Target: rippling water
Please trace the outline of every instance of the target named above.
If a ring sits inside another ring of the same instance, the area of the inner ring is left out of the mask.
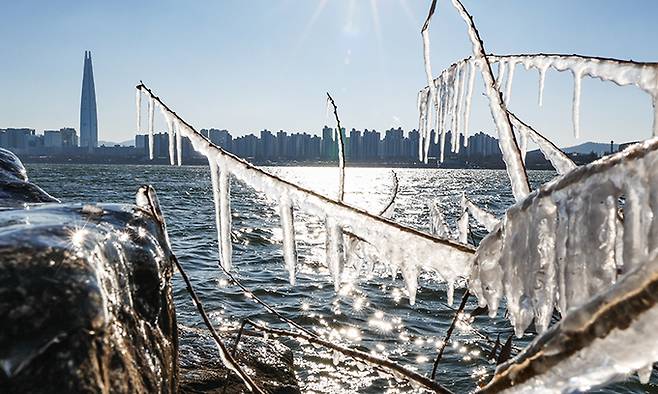
[[[262,194],[233,180],[232,187],[233,243],[234,269],[238,278],[258,296],[292,319],[338,342],[359,346],[398,361],[424,374],[430,374],[436,351],[452,319],[462,293],[457,290],[454,305],[446,305],[445,287],[428,274],[422,276],[415,307],[409,306],[404,283],[383,270],[376,270],[370,279],[356,278],[347,271],[342,290],[336,295],[324,262],[324,228],[318,217],[296,214],[296,231],[300,264],[296,286],[289,285],[283,263],[277,205]],[[211,316],[223,330],[234,329],[243,318],[279,323],[237,287],[229,283],[217,265],[217,246],[209,171],[207,167],[189,167],[110,165],[55,165],[33,164],[27,166],[30,179],[64,202],[98,202],[133,203],[138,186],[149,183],[155,187],[165,214],[174,251],[192,278],[194,285]],[[486,170],[396,169],[400,186],[393,219],[422,230],[429,230],[429,202],[438,199],[444,208],[447,220],[454,229],[462,190],[479,205],[499,215],[514,201],[505,171]],[[487,354],[498,335],[504,341],[513,331],[500,314],[495,320],[484,316],[465,318],[457,327],[438,368],[438,382],[456,392],[468,392],[490,377],[494,366],[487,359]],[[387,375],[381,375],[350,360],[335,360],[331,352],[288,341],[294,351],[298,379],[307,392],[408,392],[413,388]],[[392,181],[390,169],[347,168],[346,199],[348,203],[377,213],[388,200]],[[288,179],[325,194],[336,195],[337,171],[333,168],[309,167],[277,167],[269,169]],[[180,324],[203,327],[178,276],[174,281],[175,300]],[[628,384],[611,386],[607,392],[643,392],[656,386],[640,386],[635,379]],[[530,171],[533,188],[556,175],[550,171]],[[475,243],[485,235],[485,231],[471,222]],[[530,334],[514,343],[520,349],[532,338]],[[466,308],[467,312],[476,309],[473,300]]]

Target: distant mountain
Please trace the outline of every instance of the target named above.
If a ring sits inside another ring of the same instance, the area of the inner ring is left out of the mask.
[[[566,153],[571,153],[588,154],[594,152],[600,155],[610,152],[610,144],[608,143],[587,142],[574,146],[561,149]],[[618,147],[618,144],[613,144],[614,151],[617,151]]]
[[[121,142],[106,141],[100,140],[99,140],[98,144],[99,146],[104,145],[107,147],[111,147],[117,145],[123,146],[125,147],[134,146],[135,144],[134,140],[129,140]]]

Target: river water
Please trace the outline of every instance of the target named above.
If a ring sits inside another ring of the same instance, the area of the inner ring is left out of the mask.
[[[336,294],[324,262],[324,226],[319,218],[299,213],[295,216],[299,259],[296,287],[289,284],[283,262],[277,204],[264,194],[233,180],[231,187],[232,229],[234,274],[256,295],[295,321],[335,342],[358,347],[390,358],[427,375],[431,372],[437,348],[441,343],[461,298],[462,290],[456,292],[454,306],[446,305],[446,288],[429,274],[422,275],[416,304],[410,307],[402,277],[391,278],[390,273],[377,269],[367,279],[346,271],[342,290]],[[235,329],[244,318],[280,325],[277,320],[229,281],[217,266],[217,246],[209,169],[204,166],[69,165],[29,164],[27,168],[30,179],[64,202],[133,203],[139,185],[150,184],[155,187],[166,219],[173,249],[193,281],[194,286],[216,325],[226,332]],[[495,170],[394,169],[400,181],[393,219],[415,228],[429,231],[429,203],[438,199],[444,209],[447,222],[454,229],[462,189],[477,204],[500,216],[513,200],[505,171]],[[495,365],[486,357],[497,337],[504,341],[513,333],[501,310],[494,320],[484,315],[460,319],[438,367],[437,380],[453,392],[468,392],[490,377]],[[337,392],[408,392],[414,390],[408,384],[364,367],[352,360],[335,358],[329,350],[285,341],[294,351],[298,378],[304,391],[322,393]],[[388,202],[392,182],[390,168],[347,168],[345,202],[377,213]],[[287,179],[327,195],[335,196],[337,188],[337,169],[324,167],[274,167],[267,169]],[[203,328],[180,277],[174,278],[174,291],[179,324]],[[655,376],[650,386],[640,386],[636,378],[625,384],[612,386],[602,392],[643,392],[657,389]],[[555,176],[553,171],[530,171],[529,175],[533,188]],[[487,232],[471,221],[472,242],[478,242]],[[532,340],[532,333],[513,343],[518,350]],[[477,305],[473,299],[466,306],[466,312],[473,311]]]

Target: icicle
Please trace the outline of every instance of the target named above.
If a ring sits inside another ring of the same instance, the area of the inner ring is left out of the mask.
[[[175,125],[176,144],[177,158],[177,162],[178,166],[182,166],[182,138],[181,127],[180,123],[177,119],[174,123]]]
[[[152,161],[154,157],[154,117],[155,101],[152,96],[149,95],[148,106],[148,135],[149,153],[149,157]]]
[[[232,253],[231,230],[230,192],[230,179],[228,171],[223,168],[219,170],[218,178],[219,188],[219,204],[220,208],[219,212],[221,229],[220,234],[222,265],[226,270],[230,270],[232,266]]]
[[[389,251],[388,256],[392,264],[400,266],[402,275],[409,295],[409,304],[413,306],[414,305],[418,288],[418,274],[419,276],[418,268],[414,262],[405,260],[401,256],[401,252],[397,246],[393,246],[388,249]]]
[[[222,230],[222,227],[220,219],[220,209],[219,186],[219,170],[217,162],[212,157],[208,156],[211,178],[211,184],[213,195],[214,208],[216,229],[218,245],[218,250],[220,262],[224,268],[228,268],[227,267],[224,262],[222,254],[222,238],[221,234]]]
[[[504,98],[506,105],[510,105],[509,104],[511,100],[512,86],[514,75],[516,64],[516,62],[510,60],[509,65],[509,70],[507,79],[506,84],[506,89]]]
[[[430,141],[432,112],[431,107],[433,96],[436,94],[430,89],[427,94],[427,99],[425,107],[425,120],[423,137],[422,141],[423,143],[423,153],[424,163],[428,162],[429,151],[431,140]]]
[[[572,108],[573,114],[573,120],[574,134],[575,138],[580,138],[580,106],[581,88],[581,84],[583,73],[582,67],[573,71],[574,77],[574,81],[573,104]]]
[[[477,70],[477,66],[474,60],[469,61],[469,75],[468,86],[465,100],[464,121],[464,142],[465,146],[468,146],[468,138],[470,118],[471,108],[472,95],[474,86],[474,82]]]
[[[460,243],[466,244],[468,243],[469,223],[469,216],[467,210],[463,206],[463,210],[458,221],[458,239]]]
[[[547,70],[548,70],[548,66],[544,67],[539,67],[539,84],[538,99],[538,103],[539,107],[543,107],[543,94],[545,82],[545,78]]]
[[[454,282],[449,281],[447,284],[447,289],[446,293],[447,297],[447,304],[451,307],[454,301]]]
[[[463,105],[466,83],[466,69],[468,65],[466,62],[462,62],[460,68],[460,81],[461,81],[457,103],[456,117],[457,117],[456,129],[457,141],[456,146],[455,153],[459,153],[461,147],[461,143],[459,141],[459,136],[465,135],[463,128]]]
[[[500,91],[501,86],[505,75],[506,69],[506,62],[502,60],[498,60],[498,74],[496,80],[496,89]]]
[[[535,318],[535,327],[539,333],[545,331],[549,326],[553,313],[555,297],[555,290],[557,286],[556,277],[555,254],[555,233],[557,221],[557,208],[550,198],[542,198],[537,203],[532,211],[533,221],[537,226],[529,226],[528,247],[530,268],[527,273],[529,274],[525,285],[528,289]]]
[[[451,119],[451,152],[455,153],[457,149],[458,134],[457,127],[458,110],[459,106],[458,105],[460,93],[461,79],[461,68],[458,66],[455,67],[451,97],[450,115]]]
[[[445,116],[443,112],[445,100],[446,100],[445,93],[445,85],[442,78],[438,81],[438,86],[436,92],[436,96],[434,99],[434,112],[436,115],[436,122],[434,128],[434,144],[438,144],[439,140],[440,134],[443,130],[443,126],[442,125],[444,117]]]
[[[327,216],[325,221],[326,225],[326,255],[327,265],[333,279],[335,292],[340,290],[342,274],[344,265],[344,253],[343,230],[333,217]]]
[[[141,89],[137,89],[136,92],[136,129],[137,133],[141,133],[141,107],[142,93]]]
[[[624,206],[624,221],[623,250],[624,272],[628,272],[639,265],[638,264],[646,259],[648,255],[648,237],[652,212],[650,211],[649,192],[646,187],[647,183],[647,173],[643,162],[639,162],[632,166],[624,175],[624,192],[626,199],[626,203]]]
[[[528,135],[525,129],[521,128],[518,129],[518,134],[519,148],[523,162],[525,163],[526,158],[527,150]]]
[[[641,384],[648,384],[650,380],[653,368],[653,364],[650,364],[645,367],[637,371],[638,377]]]
[[[293,208],[290,199],[287,197],[282,197],[279,206],[280,210],[281,222],[283,233],[283,252],[286,269],[288,270],[290,283],[291,285],[295,285],[295,274],[297,258],[297,255],[295,239],[293,213]]]
[[[424,131],[425,109],[424,98],[425,94],[425,90],[421,90],[418,94],[417,101],[417,106],[419,113],[419,125],[418,130],[419,134],[418,151],[418,160],[424,163]]]
[[[165,110],[162,106],[161,110],[165,118],[168,130],[168,139],[169,157],[171,165],[175,165],[175,144],[174,125],[173,116],[167,112]]]
[[[654,118],[653,121],[653,137],[658,136],[658,95],[653,97]]]
[[[430,232],[435,235],[441,237],[446,238],[450,238],[450,232],[449,228],[445,222],[441,207],[438,201],[434,201],[429,205],[430,211]]]

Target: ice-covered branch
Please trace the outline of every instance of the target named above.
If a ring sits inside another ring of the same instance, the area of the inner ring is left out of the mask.
[[[522,157],[513,132],[511,123],[504,103],[495,82],[489,61],[487,59],[484,47],[472,18],[459,0],[452,0],[453,5],[466,23],[468,28],[468,34],[473,47],[473,53],[474,59],[480,62],[480,67],[485,86],[485,92],[489,100],[490,108],[498,134],[501,151],[511,183],[514,196],[517,201],[521,200],[530,192],[529,184]]]
[[[656,253],[652,253],[633,271],[621,279],[609,289],[578,308],[569,311],[563,320],[539,337],[519,355],[506,364],[501,365],[491,381],[481,392],[487,393],[506,392],[512,393],[535,392],[582,392],[607,383],[623,379],[632,372],[650,370],[641,380],[648,380],[652,363],[658,361],[658,343],[655,339],[655,334],[658,329],[658,259]]]
[[[439,98],[437,95],[436,88],[433,82],[433,75],[431,65],[429,28],[431,19],[435,11],[437,0],[432,0],[428,15],[421,30],[421,34],[423,45],[423,53],[424,67],[429,88],[426,100],[419,98],[425,102],[424,111],[419,107],[421,111],[421,118],[419,128],[420,135],[419,148],[419,160],[427,163],[428,157],[429,141],[431,125],[431,108],[432,102],[435,106],[439,105]],[[435,133],[441,132],[437,126]]]
[[[477,222],[485,227],[488,231],[492,231],[498,225],[499,221],[494,215],[477,206],[469,199],[464,195],[462,198],[462,209],[470,214]]]
[[[563,175],[577,167],[577,165],[559,148],[548,139],[522,121],[514,114],[508,111],[510,119],[515,128],[521,133],[525,135],[525,138],[529,138],[537,144],[543,154],[551,163],[558,173],[559,175]]]
[[[521,335],[534,318],[537,331],[542,332],[548,327],[554,307],[564,314],[571,309],[581,306],[591,297],[609,288],[622,275],[634,269],[658,244],[658,138],[654,138],[573,170],[546,184],[510,208],[501,222],[479,245],[469,284],[472,292],[477,295],[481,306],[488,305],[490,313],[495,315],[502,296],[506,298],[510,319],[517,335]],[[617,215],[622,195],[625,199],[623,223]]]
[[[537,70],[539,78],[539,105],[542,106],[545,78],[548,70],[553,69],[559,72],[570,72],[574,77],[574,97],[578,99],[575,104],[578,104],[580,95],[578,87],[580,79],[586,77],[612,82],[619,86],[635,86],[648,94],[652,100],[654,112],[653,135],[658,135],[658,110],[655,105],[658,100],[658,63],[652,62],[638,62],[627,60],[580,55],[554,54],[536,53],[538,54],[516,54],[508,55],[490,54],[486,56],[490,64],[498,64],[500,71],[496,81],[497,86],[503,82],[505,70],[519,64],[523,65],[526,70],[533,69]],[[483,65],[480,60],[469,57],[456,62],[442,71],[433,81],[435,86],[442,86],[441,82],[457,69],[468,63],[473,68]],[[464,102],[464,113],[465,131],[467,133],[471,98],[468,90]],[[508,101],[511,90],[511,77],[508,72],[507,79],[505,100]],[[574,105],[572,110],[574,118],[579,118],[579,105]],[[475,77],[471,71],[470,78]],[[427,87],[423,90],[426,94]],[[438,96],[442,96],[439,91]]]
[[[402,225],[366,211],[334,200],[275,176],[214,145],[174,112],[144,85],[136,86],[154,99],[165,113],[177,124],[177,129],[190,140],[194,149],[208,157],[209,161],[218,165],[220,173],[224,172],[227,178],[233,176],[250,186],[267,193],[270,198],[291,203],[300,208],[325,218],[330,218],[336,225],[346,229],[375,248],[382,261],[402,271],[409,293],[410,303],[414,304],[417,287],[417,275],[423,270],[432,271],[451,285],[461,278],[467,277],[471,267],[474,249],[467,245],[436,237]],[[228,226],[220,224],[220,245],[230,244],[230,223],[227,219]],[[230,218],[229,206],[221,201],[229,201],[228,196],[222,200],[222,192],[228,192],[228,188],[220,189],[220,220],[223,215]]]

